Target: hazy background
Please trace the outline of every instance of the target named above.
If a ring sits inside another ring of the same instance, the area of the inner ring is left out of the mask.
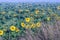
[[[60,0],[0,0],[0,2],[60,2]]]

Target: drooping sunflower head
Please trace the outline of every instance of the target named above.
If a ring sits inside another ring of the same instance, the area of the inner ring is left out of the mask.
[[[19,28],[16,28],[16,32],[19,32],[20,31]]]

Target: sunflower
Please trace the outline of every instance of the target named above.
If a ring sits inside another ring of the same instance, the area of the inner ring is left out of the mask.
[[[30,22],[30,18],[25,18],[26,23],[27,22]]]
[[[60,10],[60,6],[57,6],[57,9]]]
[[[27,12],[29,12],[29,10],[24,10]]]
[[[33,22],[30,27],[33,28],[37,27],[36,26]]]
[[[24,28],[25,27],[25,23],[23,22],[22,21],[21,26]]]
[[[36,25],[38,27],[42,26],[41,25],[41,22],[37,22]]]
[[[30,26],[31,25],[26,25],[25,29],[26,28],[27,30]]]
[[[3,30],[0,30],[0,35],[3,35],[4,31],[3,33]]]
[[[5,14],[4,10],[2,13],[3,14]]]
[[[37,8],[35,11],[36,15],[37,14],[40,12]]]
[[[16,14],[12,15],[15,17],[18,15]]]
[[[34,16],[34,14],[30,14],[30,16]]]
[[[16,28],[16,32],[19,32],[19,28]]]
[[[23,10],[19,10],[19,12],[23,12]]]
[[[16,27],[15,26],[11,26],[10,29],[11,31],[15,31],[16,29]]]
[[[47,20],[50,21],[50,17],[47,17]]]

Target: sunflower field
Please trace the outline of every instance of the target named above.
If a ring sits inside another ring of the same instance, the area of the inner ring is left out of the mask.
[[[37,34],[37,31],[41,31],[39,32],[42,33],[42,29],[41,29],[43,25],[45,24],[50,25],[54,24],[52,25],[54,25],[56,21],[60,21],[60,3],[51,3],[53,4],[49,3],[0,3],[0,37],[1,39],[0,40],[21,40],[17,37],[25,36],[26,34],[27,29],[28,30],[32,32],[33,36],[36,32]],[[41,40],[48,40],[42,38]],[[50,39],[47,39],[50,40],[54,40],[52,38]],[[30,39],[30,40],[34,40],[34,39]],[[39,39],[36,39],[36,40],[40,40]],[[22,40],[24,40],[23,38]],[[26,40],[28,40],[27,38]],[[48,27],[47,26],[47,28],[48,28]],[[46,28],[46,30],[47,30],[47,29]],[[42,35],[42,34],[41,33],[41,35]],[[43,23],[44,23],[44,24],[43,24]]]

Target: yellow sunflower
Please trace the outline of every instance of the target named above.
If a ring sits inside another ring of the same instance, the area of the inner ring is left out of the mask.
[[[31,26],[28,25],[27,24],[25,28],[27,29]]]
[[[33,22],[30,27],[33,28],[37,27],[36,26]]]
[[[37,14],[40,12],[37,8],[35,11],[36,15]]]
[[[19,32],[19,28],[16,28],[16,32]]]
[[[3,35],[4,31],[3,33],[3,30],[0,30],[0,36]]]
[[[11,26],[10,29],[11,31],[15,31],[16,29],[16,27],[15,26]]]
[[[25,23],[23,22],[22,21],[21,26],[24,28],[25,27]]]
[[[36,25],[38,27],[42,26],[41,25],[41,22],[37,22]]]
[[[50,21],[50,17],[47,17],[47,20]]]
[[[30,18],[25,18],[26,23],[27,22],[30,22]]]

